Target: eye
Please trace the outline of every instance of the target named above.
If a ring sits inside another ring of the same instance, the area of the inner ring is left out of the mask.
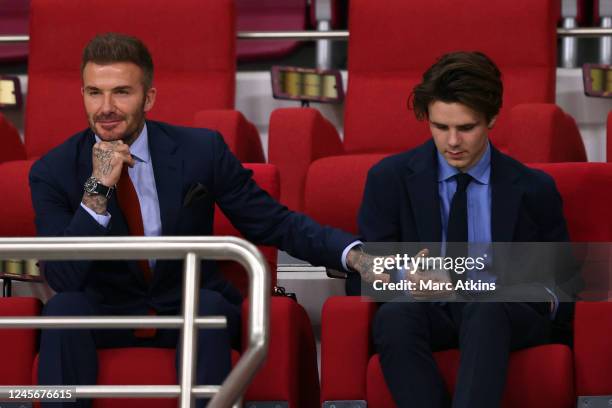
[[[95,96],[100,94],[100,91],[96,89],[89,89],[86,91],[87,95],[91,96]]]
[[[122,95],[126,95],[130,93],[128,91],[124,89],[119,89],[121,90],[117,90],[116,93]]]
[[[477,125],[471,124],[469,125],[459,126],[458,129],[459,131],[466,132],[473,130],[476,126]]]
[[[433,125],[436,129],[443,130],[448,130],[448,126],[441,124],[434,123]]]

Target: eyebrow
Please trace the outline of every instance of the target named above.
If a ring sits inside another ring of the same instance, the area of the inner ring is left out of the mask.
[[[132,90],[133,88],[134,87],[127,85],[123,85],[125,86],[121,86],[115,87],[111,90],[113,91],[128,90]],[[84,87],[85,90],[100,90],[98,87],[90,85]]]
[[[472,122],[460,124],[455,127],[459,128],[464,127],[476,126],[480,123],[477,121],[476,122]],[[449,127],[449,125],[448,124],[440,123],[430,120],[430,123],[435,126],[440,127]]]

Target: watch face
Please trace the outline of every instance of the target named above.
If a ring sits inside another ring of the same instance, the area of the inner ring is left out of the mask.
[[[84,190],[89,193],[95,193],[98,183],[96,179],[92,177],[85,182],[84,186]]]

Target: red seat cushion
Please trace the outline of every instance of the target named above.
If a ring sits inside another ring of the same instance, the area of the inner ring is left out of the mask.
[[[574,388],[572,354],[570,349],[563,345],[546,345],[522,350],[512,353],[509,367],[505,393],[503,399],[503,407],[508,408],[520,407],[525,408],[554,407],[559,408],[571,408],[574,404]],[[386,408],[395,406],[382,374],[378,355],[374,355],[370,360],[367,373],[367,396],[368,408]],[[446,383],[448,391],[452,394],[456,384],[456,375],[459,364],[459,358],[460,354],[458,350],[449,350],[433,354]],[[410,377],[405,379],[410,382]]]

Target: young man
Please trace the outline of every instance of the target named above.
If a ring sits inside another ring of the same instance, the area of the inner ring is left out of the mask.
[[[478,52],[455,52],[443,56],[424,73],[422,82],[413,89],[411,100],[417,119],[429,121],[432,139],[413,150],[386,158],[370,170],[359,215],[359,227],[363,240],[373,242],[488,243],[517,241],[540,242],[568,241],[568,236],[560,196],[552,179],[542,172],[530,169],[498,151],[491,144],[487,135],[493,127],[502,104],[503,89],[500,71],[488,57]],[[510,351],[548,342],[552,315],[557,309],[557,294],[540,284],[538,295],[542,302],[488,302],[388,302],[379,309],[374,322],[373,333],[384,376],[395,402],[401,407],[432,408],[451,406],[451,400],[432,354],[436,350],[459,347],[462,355],[452,405],[457,408],[500,407]],[[348,287],[355,291],[359,277],[348,277],[352,282]],[[485,279],[494,282],[500,277],[489,274]]]
[[[250,172],[241,166],[218,133],[204,129],[184,128],[144,119],[155,103],[156,91],[153,85],[153,62],[144,44],[136,38],[111,33],[96,36],[84,49],[82,63],[82,92],[89,128],[75,135],[36,162],[29,175],[38,234],[42,236],[92,236],[159,235],[200,236],[212,234],[214,203],[218,205],[248,240],[263,244],[274,245],[314,264],[365,271],[363,276],[368,280],[367,259],[353,247],[357,238],[339,230],[322,227],[303,215],[294,213],[272,199],[253,182]],[[116,315],[177,314],[180,307],[182,278],[180,261],[116,261],[46,262],[43,271],[48,283],[58,293],[45,306],[44,315]],[[176,347],[178,330],[70,330],[42,330],[39,375],[39,384],[95,384],[97,376],[97,348],[139,346]],[[241,295],[216,272],[214,263],[203,262],[203,278],[199,315],[225,315],[228,320],[228,330],[201,330],[198,339],[197,384],[220,384],[231,368],[230,347],[239,341]],[[79,406],[89,406],[91,401],[78,401]]]

